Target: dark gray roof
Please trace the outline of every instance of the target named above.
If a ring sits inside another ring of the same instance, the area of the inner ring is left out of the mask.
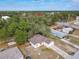
[[[15,48],[10,48],[4,51],[0,52],[0,59],[21,59],[23,55],[21,53],[17,47],[13,47]]]
[[[70,59],[79,59],[79,51],[75,53],[75,55]]]
[[[44,36],[37,34],[38,35],[34,35],[31,39],[28,40],[31,42],[35,45],[35,44],[45,42],[48,44],[51,42],[49,39]]]

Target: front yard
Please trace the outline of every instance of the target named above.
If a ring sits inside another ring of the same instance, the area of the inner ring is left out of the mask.
[[[52,50],[47,48],[43,46],[41,47],[40,47],[36,49],[35,49],[32,47],[26,48],[29,49],[30,54],[32,58],[33,59],[55,59],[59,58],[60,59],[64,59],[62,57]]]

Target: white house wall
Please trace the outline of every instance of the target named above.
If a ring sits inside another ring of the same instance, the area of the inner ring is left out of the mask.
[[[48,44],[45,42],[40,43],[42,44],[38,43],[34,45],[34,44],[30,42],[31,45],[35,48],[37,48],[43,45],[49,48],[50,47],[54,45],[54,44],[53,40],[52,42]]]
[[[35,45],[30,42],[31,45],[35,48],[37,48]]]
[[[54,46],[54,42],[52,42],[47,46]]]
[[[52,42],[48,44],[44,42],[44,46],[48,47],[48,48],[54,45],[54,42]]]
[[[41,46],[43,44],[38,43],[34,45],[34,44],[30,42],[31,45],[35,48],[37,48]]]
[[[44,42],[44,46],[48,47],[48,44]]]
[[[42,45],[39,43],[38,43],[34,46],[39,47]]]

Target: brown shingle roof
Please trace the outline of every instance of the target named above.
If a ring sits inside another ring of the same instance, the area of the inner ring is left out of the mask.
[[[51,42],[49,39],[41,35],[37,34],[38,35],[34,35],[31,39],[28,40],[31,42],[35,45],[35,44],[45,42],[48,44]]]

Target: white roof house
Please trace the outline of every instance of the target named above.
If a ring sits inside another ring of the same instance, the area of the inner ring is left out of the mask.
[[[1,52],[0,53],[0,59],[23,59],[23,56],[19,49],[16,47],[12,48],[10,48],[5,50]]]
[[[78,25],[79,27],[79,16],[76,16],[76,22],[75,20],[74,25]]]
[[[63,28],[62,31],[63,32],[68,34],[70,32],[74,30],[71,28]]]
[[[79,16],[76,16],[76,21],[79,21]]]
[[[74,22],[74,25],[78,25],[79,27],[79,22],[75,21],[77,22]]]
[[[55,36],[61,38],[65,38],[63,37],[67,36],[67,33],[66,33],[59,31],[52,29],[51,30],[51,34]]]
[[[49,39],[41,35],[37,34],[38,35],[34,35],[31,39],[29,39],[31,45],[35,48],[37,48],[43,45],[47,47],[49,47],[55,44],[54,43],[54,42],[49,40]]]
[[[8,16],[2,16],[1,18],[5,20],[6,20],[11,17]]]

